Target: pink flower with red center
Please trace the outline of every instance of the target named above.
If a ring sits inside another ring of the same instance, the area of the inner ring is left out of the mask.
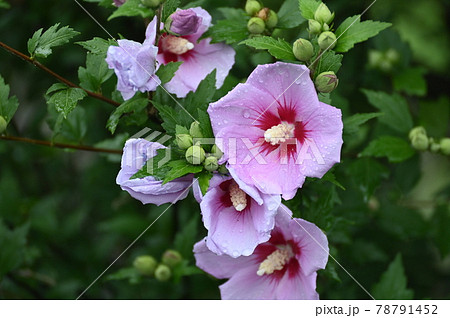
[[[334,164],[339,162],[342,143],[342,132],[343,126],[340,110],[319,101],[314,85],[309,76],[309,69],[302,65],[278,63],[258,66],[252,73],[245,84],[239,84],[223,98],[209,106],[208,111],[216,138],[221,142],[216,143],[224,153],[223,162],[228,161],[227,168],[246,183],[255,185],[261,192],[271,194],[282,194],[284,199],[292,199],[307,177],[321,178]]]
[[[234,63],[235,51],[229,46],[221,43],[215,44],[210,44],[211,38],[204,39],[198,42],[199,38],[207,31],[211,24],[211,17],[208,12],[199,7],[189,9],[190,14],[189,19],[185,19],[185,23],[190,24],[183,29],[180,23],[183,19],[173,20],[178,30],[188,34],[179,36],[163,33],[158,44],[159,51],[157,57],[158,62],[163,64],[179,61],[183,62],[170,82],[165,84],[165,88],[171,93],[176,94],[178,98],[183,98],[191,91],[195,91],[202,80],[215,69],[217,70],[216,79],[216,87],[220,88]],[[155,38],[156,30],[156,16],[147,28],[146,35],[147,41]],[[191,30],[196,29],[194,33],[190,34],[187,29]],[[196,14],[197,20],[192,16],[192,12]]]
[[[220,255],[227,254],[233,257],[246,256],[251,255],[257,245],[268,240],[275,223],[275,218],[278,208],[281,203],[281,199],[279,195],[269,195],[260,193],[255,187],[247,185],[238,179],[224,176],[214,175],[210,182],[210,186],[207,192],[201,200],[200,206],[202,213],[204,225],[208,232],[207,247],[213,252]]]
[[[226,255],[216,255],[207,248],[208,237],[194,245],[194,252],[197,266],[212,275],[220,279],[228,278],[229,280],[219,287],[222,299],[308,299],[312,300],[320,298],[315,289],[316,289],[317,270],[325,268],[328,258],[329,252],[327,239],[323,232],[315,225],[302,219],[291,219],[291,212],[282,204],[275,219],[275,225],[269,241],[258,245],[252,255],[233,258]]]

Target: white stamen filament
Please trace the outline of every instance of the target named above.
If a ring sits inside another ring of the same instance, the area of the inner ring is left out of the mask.
[[[295,126],[292,124],[284,122],[282,122],[282,123],[272,127],[265,132],[264,135],[265,141],[273,145],[276,145],[285,142],[286,140],[294,137]]]
[[[260,265],[258,269],[257,274],[259,276],[266,274],[268,275],[273,273],[274,271],[283,269],[283,268],[288,262],[293,255],[291,248],[289,246],[283,249],[279,248],[267,257]]]
[[[231,201],[235,209],[240,212],[244,210],[246,208],[247,204],[247,196],[245,192],[239,188],[239,187],[234,181],[230,186],[229,190],[230,198]]]
[[[185,53],[194,48],[194,44],[190,42],[186,39],[185,38],[168,35],[162,39],[163,43],[163,48],[164,50],[174,54],[180,55]]]

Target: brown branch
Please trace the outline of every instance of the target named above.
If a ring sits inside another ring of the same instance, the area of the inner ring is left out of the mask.
[[[20,58],[34,65],[44,71],[48,73],[63,83],[70,87],[83,89],[88,95],[94,98],[101,100],[117,107],[121,104],[100,94],[84,89],[61,76],[48,68],[36,60],[31,58],[28,56],[12,48],[0,41],[0,46],[7,51]]]
[[[97,152],[115,154],[122,154],[122,150],[118,150],[102,148],[98,148],[89,146],[76,145],[60,143],[53,143],[48,141],[31,139],[27,138],[18,137],[10,136],[0,136],[0,139],[14,141],[29,143],[39,145],[67,149],[72,149],[84,151]]]

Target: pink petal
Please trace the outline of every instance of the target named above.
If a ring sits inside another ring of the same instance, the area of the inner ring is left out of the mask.
[[[316,280],[317,274],[313,273],[310,276],[298,275],[292,277],[286,274],[282,277],[275,289],[274,293],[277,300],[318,300],[320,295],[315,291],[316,287]]]

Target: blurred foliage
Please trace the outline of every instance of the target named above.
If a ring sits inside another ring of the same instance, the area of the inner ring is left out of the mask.
[[[421,124],[432,138],[449,137],[450,100],[448,95],[449,79],[449,1],[417,0],[412,7],[407,0],[377,1],[363,18],[390,22],[394,25],[366,43],[358,45],[345,55],[339,74],[340,85],[330,96],[333,105],[341,109],[346,123],[342,161],[327,178],[307,181],[294,200],[287,202],[295,215],[313,222],[327,233],[331,254],[367,289],[380,298],[449,299],[450,295],[450,157],[428,152],[418,152],[409,147],[408,130]],[[191,197],[173,206],[143,206],[116,185],[115,178],[120,167],[120,155],[77,152],[0,140],[0,299],[75,299],[146,229],[145,233],[82,297],[90,299],[210,299],[219,297],[219,281],[196,270],[192,252],[192,245],[205,235],[197,202]],[[63,118],[50,103],[46,105],[46,91],[56,82],[51,76],[0,49],[0,73],[21,104],[8,127],[8,135],[120,149],[126,139],[144,126],[161,129],[159,120],[141,122],[131,116],[118,124],[114,121],[115,137],[105,128],[115,106],[87,97],[83,98],[75,109],[66,109],[67,118]],[[69,26],[80,33],[73,38],[79,42],[108,36],[75,2],[48,0],[44,7],[40,1],[9,0],[10,9],[0,0],[0,23],[1,41],[22,52],[27,52],[27,41],[40,28],[46,30],[57,23]],[[44,60],[46,65],[77,84],[79,74],[82,86],[121,102],[115,91],[116,78],[99,63],[98,55],[105,53],[101,41],[52,47],[53,53]],[[143,18],[129,18],[125,8],[114,16],[110,1],[83,1],[85,8],[112,34],[142,42],[145,24]],[[326,271],[319,272],[318,290],[322,299],[365,299],[369,296],[330,258]],[[230,76],[214,98],[220,97],[251,73],[256,65],[276,61],[269,53],[243,45],[233,44],[237,52],[237,60]],[[152,255],[158,262],[166,249],[178,249],[184,260],[172,269],[172,278],[165,282],[139,275],[132,266],[137,255]],[[349,16],[361,13],[370,3],[366,1],[331,0],[326,3],[336,14],[336,27]],[[244,0],[204,0],[194,2],[212,13],[214,23],[233,12],[219,7],[243,8]],[[280,20],[288,27],[297,27],[296,23],[283,16],[292,5],[291,1],[265,0],[264,5],[282,14]],[[274,34],[290,43],[300,36],[307,37],[305,20],[298,29],[275,29]],[[149,9],[135,13],[145,18],[153,14]],[[84,70],[96,68],[97,77]],[[147,227],[165,211],[155,224]]]

